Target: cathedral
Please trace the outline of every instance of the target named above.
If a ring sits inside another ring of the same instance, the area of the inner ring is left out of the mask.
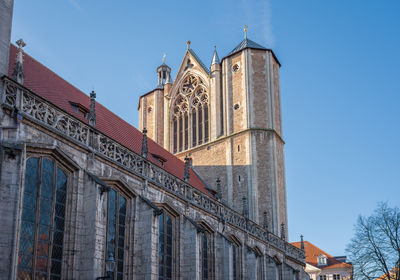
[[[87,95],[23,51],[26,43],[21,39],[15,45],[10,42],[13,0],[0,0],[0,226],[0,279],[233,279],[306,280],[304,250],[288,243],[288,232],[279,75],[280,64],[273,51],[245,37],[232,51],[220,59],[215,48],[209,66],[203,63],[188,43],[180,66],[174,78],[165,60],[156,70],[158,82],[152,90],[139,98],[139,130],[96,101],[96,93],[92,91]]]

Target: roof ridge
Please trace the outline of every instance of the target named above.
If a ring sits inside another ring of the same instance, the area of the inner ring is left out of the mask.
[[[327,253],[323,250],[318,247],[312,243],[308,241],[304,241],[304,243],[307,243],[320,251],[325,255],[330,258],[335,258],[333,257],[329,254]]]
[[[76,118],[71,110],[69,101],[78,102],[83,105],[88,105],[91,98],[78,88],[47,67],[27,53],[25,53],[26,57],[26,67],[25,71],[29,72],[24,82],[26,88],[38,95],[62,110]],[[104,105],[96,101],[98,116],[100,127],[96,125],[96,129],[123,147],[139,155],[138,148],[141,144],[141,138],[144,135],[136,127],[113,112]],[[148,140],[151,145],[149,152],[160,153],[166,156],[170,163],[163,169],[168,173],[182,180],[183,180],[184,161],[179,158],[167,150],[149,137]],[[212,197],[198,176],[194,173],[188,184]],[[116,134],[111,132],[109,128],[113,124],[118,124],[125,128],[125,132]],[[18,48],[11,43],[10,53],[14,54]],[[12,63],[9,62],[9,74],[12,69]],[[82,118],[78,117],[79,121],[88,122]],[[37,80],[36,73],[42,78]],[[52,83],[56,83],[56,89]],[[112,119],[111,124],[108,119]]]
[[[77,87],[73,85],[73,84],[69,82],[54,71],[36,59],[28,53],[25,50],[24,52],[24,56],[27,56],[35,62],[39,64],[43,67],[50,71],[51,73],[65,82],[82,93],[90,99],[89,95],[88,95],[81,90]],[[13,44],[14,43],[10,43],[11,46],[15,48],[17,48],[18,47]]]
[[[197,55],[193,49],[189,48],[188,50],[190,53],[197,61],[200,65],[206,72],[208,74],[210,74],[210,71],[201,60],[198,55]]]
[[[252,48],[257,49],[268,50],[267,48],[257,43],[250,39],[246,38],[245,38],[230,52],[226,55],[228,56],[247,48]]]

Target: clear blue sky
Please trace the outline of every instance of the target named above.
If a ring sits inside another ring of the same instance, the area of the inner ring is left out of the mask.
[[[28,43],[25,51],[86,93],[94,88],[100,102],[134,125],[138,124],[137,102],[139,96],[156,86],[155,68],[160,64],[163,52],[167,54],[167,62],[175,75],[185,52],[187,40],[191,40],[193,48],[206,65],[210,64],[214,44],[222,58],[243,39],[243,24],[249,25],[248,37],[264,46],[273,48],[281,63],[281,84],[286,161],[287,188],[290,241],[297,241],[300,234],[332,255],[341,255],[353,234],[353,226],[359,214],[369,215],[380,201],[388,201],[391,206],[400,206],[400,70],[400,1],[378,0],[294,1],[171,1],[27,0],[15,0],[12,41],[22,38]]]

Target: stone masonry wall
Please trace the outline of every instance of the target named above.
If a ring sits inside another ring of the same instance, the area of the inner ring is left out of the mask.
[[[221,250],[219,238],[224,239],[233,236],[240,241],[243,255],[247,246],[253,248],[257,246],[264,256],[273,256],[293,267],[302,268],[302,259],[296,262],[286,256],[287,250],[295,250],[288,244],[270,239],[271,243],[255,237],[248,231],[236,226],[222,218],[165,188],[149,182],[147,178],[128,169],[121,164],[109,159],[104,155],[60,132],[43,124],[33,116],[26,114],[15,129],[2,129],[1,139],[2,141],[0,191],[0,217],[2,224],[0,232],[1,247],[0,256],[0,279],[15,279],[19,244],[15,242],[19,237],[22,196],[18,195],[23,192],[24,180],[24,163],[28,155],[46,155],[65,165],[69,170],[64,238],[63,265],[63,279],[85,279],[104,276],[104,260],[106,213],[105,197],[107,193],[102,193],[100,185],[94,182],[87,172],[91,173],[107,183],[122,190],[128,198],[127,221],[126,225],[124,274],[126,279],[136,278],[141,279],[158,279],[158,225],[154,208],[164,208],[173,213],[176,228],[175,241],[177,256],[174,270],[177,279],[187,279],[184,275],[196,273],[192,268],[187,269],[191,264],[184,265],[185,261],[200,263],[198,259],[182,257],[191,255],[197,256],[192,247],[184,245],[197,234],[196,228],[186,221],[188,216],[192,221],[206,223],[212,231],[216,246],[215,265],[214,270],[221,275],[220,279],[225,279],[230,272],[226,261],[226,249]],[[2,113],[6,111],[2,106],[0,123],[2,127],[15,124],[15,117]],[[246,258],[242,255],[241,264],[243,276],[247,274]],[[240,143],[245,136],[239,136],[228,141],[229,145]],[[222,258],[224,262],[222,271],[217,265]],[[18,143],[22,144],[22,150],[18,150]],[[241,158],[236,162],[242,164]],[[271,244],[282,244],[276,247]],[[222,140],[221,145],[227,145]],[[245,220],[246,224],[251,222]],[[268,238],[279,238],[272,236]]]

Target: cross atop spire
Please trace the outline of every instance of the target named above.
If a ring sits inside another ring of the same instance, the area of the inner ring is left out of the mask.
[[[248,27],[245,23],[244,28],[244,38],[247,39],[247,33]]]
[[[164,63],[165,63],[166,55],[164,52],[162,60],[163,62]]]

